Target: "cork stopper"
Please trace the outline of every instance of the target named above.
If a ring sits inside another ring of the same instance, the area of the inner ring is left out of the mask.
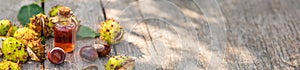
[[[71,11],[71,8],[67,7],[63,7],[59,8],[59,14],[65,16],[69,15]]]

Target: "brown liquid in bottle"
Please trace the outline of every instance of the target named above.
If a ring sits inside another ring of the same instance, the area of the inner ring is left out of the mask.
[[[56,47],[60,47],[61,48],[66,52],[70,52],[74,50],[76,43],[76,33],[73,31],[75,31],[74,28],[68,27],[62,26],[64,27],[55,26],[54,29],[54,35],[55,33],[54,38],[54,43]]]
[[[54,30],[54,43],[55,47],[59,47],[63,49],[66,52],[72,52],[74,50],[76,43],[76,37],[77,27],[75,22],[72,22],[72,19],[70,19],[70,8],[67,8],[67,10],[63,9],[60,8],[59,10],[58,21],[59,22],[55,23]]]

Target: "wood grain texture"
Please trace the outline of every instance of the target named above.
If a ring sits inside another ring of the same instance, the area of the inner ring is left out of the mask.
[[[123,24],[127,33],[126,33],[124,41],[119,44],[115,45],[118,54],[124,54],[132,56],[137,57],[137,63],[135,69],[137,70],[166,69],[193,69],[191,70],[200,69],[205,69],[207,65],[207,58],[203,57],[206,53],[199,50],[206,49],[210,42],[204,40],[209,40],[209,32],[208,25],[204,19],[197,20],[198,17],[201,17],[199,13],[200,12],[194,2],[190,1],[183,1],[183,4],[179,1],[173,1],[177,3],[174,3],[171,1],[143,0],[135,1],[137,0],[118,1],[112,0],[102,0],[104,4],[109,1],[108,5],[104,7],[106,10],[106,15],[109,17],[117,17],[119,21]],[[189,4],[191,6],[185,6]]]
[[[300,10],[299,8],[300,0],[215,0],[70,0],[50,0],[45,3],[45,11],[48,12],[52,6],[59,5],[63,5],[71,7],[78,18],[80,20],[82,25],[90,27],[96,31],[99,29],[98,24],[106,19],[103,18],[113,18],[119,21],[125,30],[124,40],[119,43],[111,46],[114,48],[110,55],[128,55],[136,58],[135,70],[215,70],[300,70],[299,60],[300,28],[299,22]],[[39,63],[30,61],[22,66],[24,70],[38,70],[42,66],[47,70],[80,70],[86,66],[91,64],[95,64],[101,70],[105,68],[103,66],[109,58],[105,57],[101,57],[94,62],[83,61],[78,54],[80,47],[87,45],[91,45],[95,43],[99,43],[99,39],[85,38],[87,39],[78,40],[75,52],[68,53],[66,62],[61,65],[53,65],[47,59],[43,66]],[[0,13],[0,19],[6,18],[11,19],[13,23],[17,23],[16,14],[21,6],[35,2],[31,0],[29,1],[9,1],[8,3],[0,2],[0,11],[5,13]],[[53,38],[49,38],[47,41],[47,48],[46,52],[53,47]],[[9,5],[12,3],[17,5]]]
[[[228,43],[227,41],[226,56],[226,60],[228,64],[228,69],[256,69],[260,70],[263,69],[286,70],[298,70],[299,68],[299,23],[299,18],[296,16],[299,16],[299,8],[297,7],[300,2],[297,0],[281,1],[283,0],[254,0],[248,1],[226,0],[218,0],[225,16],[228,22],[226,24],[227,32],[226,30],[227,37]]]

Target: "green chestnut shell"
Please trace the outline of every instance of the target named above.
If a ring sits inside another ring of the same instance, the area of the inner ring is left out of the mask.
[[[28,55],[26,51],[25,52],[26,47],[23,43],[15,38],[11,37],[9,37],[2,42],[2,50],[1,48],[3,55],[4,53],[4,59],[15,62],[22,63],[26,62],[27,60]]]
[[[19,63],[10,62],[12,61],[3,60],[0,64],[0,70],[21,70],[21,67],[17,64]]]
[[[52,7],[49,13],[50,17],[54,17],[57,16],[58,11],[59,13],[59,8],[64,7],[60,5],[55,5],[57,6]]]
[[[107,21],[101,23],[101,27],[99,31],[100,32],[100,36],[101,40],[105,41],[106,43],[112,45],[110,44],[115,44],[119,42],[123,37],[124,30],[122,29],[119,22],[114,20],[115,19],[110,19],[106,20]]]
[[[42,61],[46,59],[45,56],[45,49],[43,44],[41,43],[42,39],[38,39],[38,40],[31,42],[27,44],[27,48],[28,46],[38,58],[39,59],[34,58],[33,60],[38,61]],[[30,55],[32,58],[34,57]]]
[[[40,34],[37,36],[41,36],[42,32],[45,37],[49,37],[54,30],[53,29],[54,25],[49,18],[45,15],[41,13],[39,14],[38,14],[34,16],[31,18],[30,19],[30,23],[28,24],[29,28],[34,30],[36,32]]]
[[[0,36],[5,36],[8,32],[10,28],[12,25],[10,21],[6,19],[2,20],[0,22]]]
[[[26,45],[29,43],[33,41],[35,41],[39,39],[38,33],[31,29],[26,27],[22,27],[24,28],[20,28],[17,30],[16,31],[13,36],[14,37],[19,40]]]
[[[32,56],[34,55],[29,55],[34,59],[32,60],[38,61],[42,61],[46,58],[44,56],[45,54],[44,49],[45,51],[44,45],[40,42],[43,40],[39,37],[37,32],[36,32],[32,29],[25,27],[24,28],[20,28],[14,33],[14,37],[19,40],[25,45],[30,48],[33,52],[38,58],[38,59],[34,57]]]
[[[124,70],[122,69],[129,70],[133,70],[134,64],[135,64],[135,60],[132,58],[128,56],[119,55],[117,56],[113,56],[110,58],[105,66],[106,70],[121,70],[119,69]]]
[[[11,26],[10,29],[9,28],[7,35],[6,33],[6,37],[13,37],[13,36],[15,32],[18,28],[17,26]]]

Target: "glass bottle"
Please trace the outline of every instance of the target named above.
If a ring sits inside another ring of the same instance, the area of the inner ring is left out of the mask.
[[[55,25],[54,28],[54,43],[55,47],[59,47],[63,49],[66,52],[72,52],[74,49],[76,45],[76,35],[78,27],[78,24],[76,20],[72,19],[72,17],[74,17],[71,13],[71,9],[68,7],[61,7],[60,9],[59,7],[58,17],[57,15],[56,20],[54,20]]]

